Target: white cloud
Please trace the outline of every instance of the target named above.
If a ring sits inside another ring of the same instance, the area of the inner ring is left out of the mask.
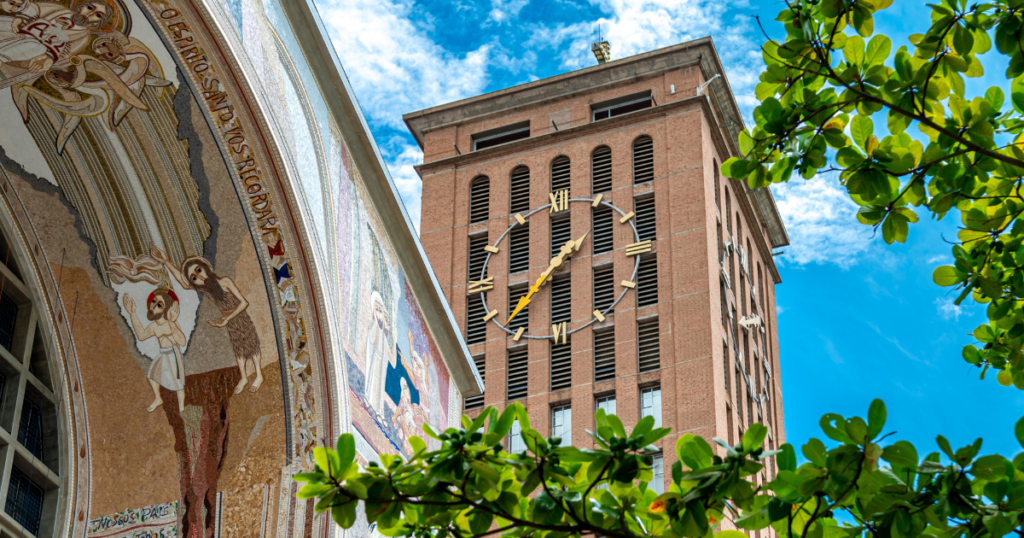
[[[902,346],[897,338],[889,337],[884,334],[881,329],[871,322],[866,322],[878,335],[891,344],[904,355],[915,362],[920,362],[922,360]],[[932,364],[925,360],[925,364]]]
[[[963,314],[969,316],[973,314],[968,310],[964,310],[962,306],[954,304],[954,299],[950,297],[946,297],[944,298],[936,298],[934,303],[940,316],[945,320],[951,320],[958,321],[960,315]]]
[[[813,264],[835,263],[842,267],[853,266],[869,249],[873,232],[871,228],[860,224],[856,219],[857,205],[850,199],[846,190],[834,175],[819,175],[809,180],[794,178],[789,182],[772,186],[778,207],[790,236],[790,244],[785,250],[784,261],[799,264]]]
[[[421,180],[413,167],[423,162],[423,152],[416,146],[403,143],[395,157],[389,159],[388,169],[399,192],[415,228],[418,234],[421,218]]]
[[[823,335],[819,334],[819,336],[823,341],[825,350],[828,355],[835,364],[843,364],[845,361],[836,349],[834,344],[832,340],[827,338]]]
[[[500,24],[514,18],[518,17],[519,12],[529,3],[529,0],[491,0],[492,9],[489,13],[489,20]]]
[[[935,264],[941,262],[945,262],[949,259],[948,255],[944,254],[940,254],[932,256],[925,260],[926,264]]]

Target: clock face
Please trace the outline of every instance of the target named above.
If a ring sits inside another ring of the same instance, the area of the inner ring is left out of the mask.
[[[604,321],[606,314],[612,310],[630,290],[635,289],[641,254],[651,251],[651,240],[641,241],[633,220],[634,213],[624,211],[603,199],[603,193],[591,198],[570,198],[567,189],[549,194],[550,204],[533,209],[525,214],[514,214],[515,221],[498,239],[495,244],[484,247],[487,254],[478,280],[470,280],[469,293],[479,293],[484,309],[488,314],[483,318],[485,322],[491,321],[518,341],[522,338],[548,340],[553,340],[557,343],[568,343],[568,336],[595,323]],[[587,322],[575,327],[566,322],[552,324],[548,335],[525,335],[525,326],[512,331],[507,325],[529,304],[550,292],[548,288],[555,273],[578,252],[584,243],[591,239],[589,231],[575,239],[571,239],[559,248],[558,253],[550,260],[549,265],[541,275],[519,299],[515,308],[502,319],[498,310],[491,310],[486,303],[486,292],[493,289],[493,277],[484,278],[492,254],[500,252],[502,244],[513,229],[529,225],[529,218],[544,213],[551,215],[569,210],[570,204],[585,203],[595,208],[601,206],[609,208],[617,214],[618,226],[630,226],[635,242],[626,247],[626,254],[635,258],[631,279],[617,284],[621,289],[613,303],[603,310],[595,310]]]

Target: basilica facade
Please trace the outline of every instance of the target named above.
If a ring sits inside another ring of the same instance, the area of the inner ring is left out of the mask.
[[[129,537],[330,536],[339,533],[327,518],[314,518],[312,501],[297,500],[291,475],[311,468],[313,448],[331,444],[344,431],[355,434],[360,463],[372,462],[382,453],[409,455],[409,438],[427,424],[438,430],[459,423],[464,398],[481,394],[482,383],[323,28],[309,0],[0,0],[0,467],[0,534],[23,536]],[[349,532],[359,537],[375,533],[365,522]]]

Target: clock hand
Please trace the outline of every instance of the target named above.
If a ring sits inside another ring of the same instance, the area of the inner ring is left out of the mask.
[[[510,315],[505,324],[507,326],[515,316],[530,304],[530,300],[533,296],[554,272],[561,268],[566,260],[575,252],[579,250],[583,242],[589,233],[589,231],[575,241],[569,240],[560,250],[559,254],[551,260],[549,267],[529,290],[527,294],[519,299],[516,307]]]
[[[546,281],[551,272],[552,267],[550,265],[549,268],[543,272],[541,276],[535,284],[531,286],[527,294],[519,299],[516,307],[510,315],[505,324],[507,326],[515,316],[523,310],[530,302],[531,297],[535,294]]]

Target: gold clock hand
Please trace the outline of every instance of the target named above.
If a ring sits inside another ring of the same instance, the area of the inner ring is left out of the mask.
[[[546,281],[549,276],[553,272],[552,268],[556,267],[555,261],[561,261],[561,256],[557,256],[552,262],[548,269],[544,271],[536,283],[530,287],[528,293],[519,299],[516,307],[511,314],[505,324],[507,326],[515,316],[523,310],[530,302],[531,297],[535,294]],[[560,267],[561,263],[558,264]]]

